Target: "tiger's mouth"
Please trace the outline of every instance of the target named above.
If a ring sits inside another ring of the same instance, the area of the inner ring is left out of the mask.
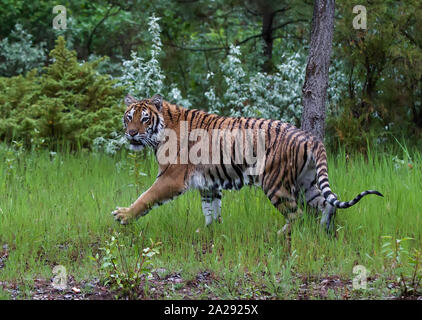
[[[127,133],[125,134],[126,138],[131,145],[136,146],[143,146],[146,144],[142,141],[143,139],[137,136],[131,136]]]
[[[129,143],[129,146],[131,150],[137,151],[142,149],[145,147],[145,143],[144,143],[141,138],[140,140],[137,136],[136,138],[128,135],[129,134],[126,134],[126,138]]]
[[[141,141],[133,140],[133,139],[128,142],[132,145],[139,146],[144,146],[144,143]]]
[[[136,151],[140,151],[145,148],[145,144],[144,142],[132,139],[130,140],[129,141],[129,146],[130,150]]]

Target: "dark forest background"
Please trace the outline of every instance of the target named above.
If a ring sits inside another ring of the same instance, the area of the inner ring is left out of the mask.
[[[227,115],[246,115],[281,119],[299,125],[302,109],[301,100],[311,26],[313,2],[309,0],[279,1],[196,0],[118,1],[60,1],[66,9],[67,30],[55,30],[52,25],[56,1],[20,1],[2,0],[0,8],[0,139],[4,141],[21,141],[28,146],[48,146],[61,139],[90,148],[97,138],[117,144],[124,95],[129,92],[142,98],[161,92],[165,99],[192,108],[204,109]],[[338,1],[336,5],[334,32],[328,91],[326,142],[334,149],[340,144],[349,150],[366,152],[368,145],[381,147],[405,139],[409,145],[418,145],[422,132],[422,4],[419,0],[399,1]],[[367,30],[353,29],[353,7],[358,4],[367,7]]]

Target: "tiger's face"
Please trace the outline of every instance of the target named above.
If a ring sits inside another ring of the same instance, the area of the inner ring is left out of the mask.
[[[128,94],[125,99],[125,103],[127,107],[123,117],[123,123],[125,131],[125,137],[129,140],[131,150],[140,151],[146,146],[150,146],[156,148],[160,141],[160,134],[164,127],[164,121],[161,113],[162,107],[162,97],[159,95],[155,95],[150,99],[137,100]]]

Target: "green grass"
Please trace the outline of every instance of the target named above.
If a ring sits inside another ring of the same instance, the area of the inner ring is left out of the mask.
[[[367,196],[352,208],[337,211],[336,223],[337,239],[330,238],[319,227],[318,217],[308,213],[292,227],[292,252],[288,252],[284,236],[277,233],[284,225],[284,217],[274,209],[261,190],[254,188],[244,188],[240,191],[224,191],[222,203],[223,223],[205,227],[198,191],[191,191],[176,199],[152,210],[148,215],[127,226],[121,226],[114,221],[110,213],[117,206],[127,206],[138,197],[137,188],[142,192],[152,184],[157,172],[157,165],[152,158],[138,162],[139,168],[145,175],[139,175],[137,187],[131,170],[134,162],[124,154],[110,156],[88,152],[51,154],[46,151],[34,152],[12,151],[3,146],[0,150],[0,249],[7,243],[9,255],[0,273],[0,281],[23,283],[31,287],[34,278],[51,278],[54,265],[63,265],[77,281],[98,277],[98,269],[89,257],[95,255],[115,231],[120,233],[126,256],[134,261],[136,252],[141,246],[139,234],[143,233],[146,239],[162,242],[161,254],[155,259],[155,267],[165,269],[169,273],[180,273],[183,279],[194,279],[198,272],[206,270],[214,273],[219,280],[211,290],[220,298],[251,297],[251,292],[263,288],[276,298],[294,298],[302,278],[319,279],[334,275],[353,280],[352,266],[359,264],[367,268],[370,276],[389,277],[388,270],[389,262],[382,253],[383,236],[388,235],[398,238],[413,237],[408,249],[422,247],[422,160],[420,154],[413,154],[412,169],[406,163],[397,168],[391,156],[353,157],[346,162],[344,154],[329,157],[330,184],[333,190],[343,200],[349,200],[365,189],[377,189],[386,197]],[[381,289],[377,289],[372,295],[382,297]],[[329,297],[335,298],[334,293],[330,293]],[[0,292],[0,297],[7,295]]]

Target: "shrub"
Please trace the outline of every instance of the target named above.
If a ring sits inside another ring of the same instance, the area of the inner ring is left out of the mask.
[[[45,43],[43,42],[35,46],[32,41],[32,35],[24,31],[20,24],[16,24],[15,29],[11,32],[10,36],[0,41],[0,76],[13,76],[24,73],[32,69],[37,68],[42,66],[45,59]]]
[[[220,67],[225,83],[225,88],[222,95],[218,97],[215,91],[215,87],[211,85],[209,90],[205,94],[209,104],[209,109],[213,112],[233,116],[245,116],[271,118],[276,118],[293,123],[298,123],[301,115],[301,86],[303,82],[298,75],[303,74],[302,70],[305,66],[301,61],[302,57],[298,54],[286,58],[286,64],[278,66],[278,70],[273,75],[261,72],[248,74],[243,68],[241,60],[241,54],[239,48],[235,46],[231,46],[229,55]],[[213,75],[211,73],[208,78]]]
[[[105,285],[109,285],[113,291],[117,292],[117,297],[127,297],[133,299],[138,298],[138,289],[144,289],[145,294],[145,288],[141,288],[142,279],[145,279],[145,287],[149,276],[151,275],[151,270],[154,263],[154,257],[160,253],[161,242],[155,242],[150,238],[150,247],[144,247],[144,236],[140,234],[142,240],[140,252],[135,252],[136,261],[131,261],[125,250],[126,246],[119,241],[122,237],[120,233],[114,232],[110,240],[106,242],[104,247],[99,249],[103,252],[101,256],[97,253],[91,260],[95,261],[99,270],[102,281]]]
[[[164,82],[165,76],[160,66],[159,57],[162,53],[162,44],[160,36],[161,30],[158,23],[159,19],[153,15],[149,18],[148,29],[151,35],[151,44],[149,52],[149,59],[145,59],[133,51],[131,54],[131,59],[123,61],[122,66],[123,72],[123,76],[119,78],[119,84],[127,88],[127,91],[140,99],[152,97],[155,94],[159,93],[163,95],[165,99],[188,108],[192,105],[188,100],[183,98],[180,91],[175,84],[166,85]]]
[[[50,53],[53,63],[44,69],[44,73],[39,75],[36,70],[30,72],[25,76],[20,76],[9,78],[0,78],[0,111],[5,117],[0,120],[0,139],[7,140],[22,140],[28,148],[36,137],[39,141],[42,137],[46,144],[53,148],[59,143],[63,142],[73,147],[80,145],[88,148],[96,137],[109,134],[119,129],[121,125],[121,116],[123,108],[120,104],[124,88],[116,86],[116,82],[106,75],[101,75],[95,70],[102,59],[91,62],[78,63],[75,52],[66,49],[64,37],[59,37],[56,42],[56,46]]]
[[[279,119],[299,126],[302,113],[302,88],[305,76],[306,56],[303,51],[295,52],[289,51],[282,56],[283,63],[277,66],[277,70],[273,75],[262,72],[249,73],[245,71],[241,59],[239,47],[231,46],[230,52],[225,61],[219,66],[225,82],[223,93],[220,97],[216,94],[215,86],[211,85],[209,90],[205,94],[211,111],[233,116],[246,116]],[[327,93],[327,108],[330,113],[333,106],[337,106],[345,85],[345,78],[337,63],[330,70],[330,86]],[[209,73],[208,78],[214,75]]]

